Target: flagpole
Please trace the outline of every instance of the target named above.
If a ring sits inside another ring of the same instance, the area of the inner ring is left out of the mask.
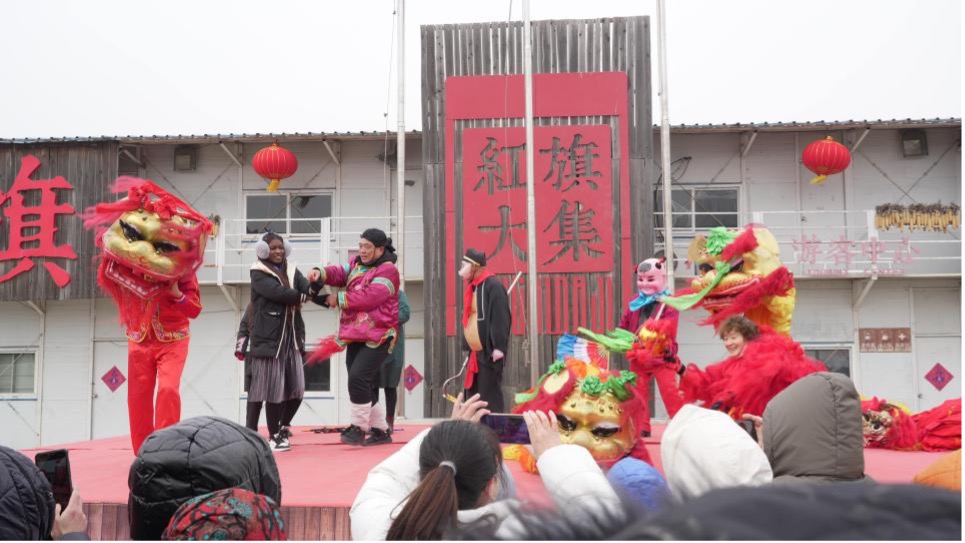
[[[527,309],[530,372],[531,382],[534,387],[541,373],[538,327],[537,256],[536,229],[534,154],[533,115],[532,50],[532,43],[529,0],[523,0],[523,62],[524,76],[526,153],[527,225]]]
[[[675,289],[674,273],[675,267],[673,244],[672,198],[671,185],[672,180],[671,161],[669,113],[667,79],[665,5],[665,0],[657,0],[658,63],[659,81],[659,92],[661,108],[661,124],[660,139],[662,179],[664,248],[665,257],[668,264],[667,268],[667,284],[672,294]]]

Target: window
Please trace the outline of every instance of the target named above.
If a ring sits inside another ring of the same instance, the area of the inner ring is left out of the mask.
[[[733,228],[739,227],[739,186],[717,186],[691,187],[675,187],[671,189],[673,229],[686,231],[705,230],[722,226]],[[663,191],[658,189],[655,193],[655,228],[663,228]]]
[[[0,354],[0,394],[31,394],[35,392],[35,374],[36,358],[33,352],[7,352]]]
[[[247,194],[246,199],[246,234],[259,234],[269,230],[281,234],[300,235],[316,235],[321,233],[321,219],[332,217],[332,195],[316,193],[284,194]]]
[[[805,347],[805,351],[806,355],[822,362],[827,366],[829,371],[839,373],[844,375],[850,377],[850,348],[846,347],[823,347]]]

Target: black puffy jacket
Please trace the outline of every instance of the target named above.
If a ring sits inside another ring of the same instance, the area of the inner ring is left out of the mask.
[[[316,292],[315,298],[311,297],[310,285],[305,277],[292,264],[286,270],[291,288],[285,288],[279,274],[261,261],[256,261],[250,270],[251,286],[250,315],[249,326],[252,334],[249,340],[249,351],[253,357],[268,358],[277,357],[285,335],[294,334],[298,350],[305,356],[305,328],[300,309],[302,304],[310,300],[319,305],[324,305],[324,297]]]
[[[213,417],[195,417],[155,432],[148,437],[131,467],[129,477],[130,492],[128,505],[131,535],[134,540],[158,540],[177,508],[190,498],[210,492],[237,487],[270,497],[281,505],[281,491],[280,478],[272,453],[265,440],[256,433],[229,420]]]
[[[27,456],[6,447],[0,446],[0,540],[37,540],[48,539],[51,532],[55,508],[55,504],[49,483],[42,473]]]

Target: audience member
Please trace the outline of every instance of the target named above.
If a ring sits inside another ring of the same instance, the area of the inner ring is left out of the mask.
[[[822,372],[806,376],[792,384],[769,402],[763,414],[763,448],[773,470],[775,484],[802,482],[847,482],[870,481],[864,472],[864,455],[860,399],[853,383],[848,377],[837,373]]]
[[[667,482],[656,468],[641,460],[630,457],[626,457],[613,465],[607,473],[607,478],[618,493],[625,499],[642,507],[644,511],[651,512],[662,509],[670,503],[671,495]]]
[[[679,500],[689,500],[715,489],[745,485],[756,486],[769,483],[772,479],[772,471],[767,458],[753,438],[728,416],[721,412],[685,404],[669,423],[663,435],[661,445],[661,459],[670,489]]]
[[[419,434],[400,450],[371,470],[351,509],[353,540],[439,539],[452,537],[461,525],[492,525],[495,534],[502,538],[515,538],[513,517],[519,510],[519,503],[514,500],[493,500],[499,493],[502,456],[498,440],[491,429],[476,423],[487,411],[477,395],[463,403],[461,394],[453,409],[453,418]],[[619,499],[599,467],[585,448],[561,444],[554,415],[529,412],[524,414],[541,478],[561,513],[572,517],[585,519],[619,507]]]
[[[277,503],[281,503],[280,477],[271,450],[265,440],[257,434],[231,421],[213,417],[196,417],[152,433],[142,446],[130,470],[129,481],[130,494],[128,503],[131,537],[136,540],[158,540],[175,512],[184,502],[203,494],[230,488],[239,488],[270,497]]]
[[[21,453],[0,445],[0,540],[89,540],[86,532],[88,523],[79,493],[75,488],[66,508],[62,512],[59,504],[55,504],[50,484],[35,463]]]
[[[162,535],[162,540],[246,540],[265,541],[286,540],[285,525],[277,505],[271,498],[239,488],[231,488],[195,497],[181,505],[176,512]]]
[[[914,476],[914,482],[921,485],[936,487],[957,492],[961,492],[962,468],[961,461],[961,449],[945,455]]]

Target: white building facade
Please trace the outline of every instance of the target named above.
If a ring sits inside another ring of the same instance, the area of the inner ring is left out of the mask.
[[[819,124],[676,127],[672,137],[675,243],[678,255],[685,255],[689,238],[712,227],[765,223],[780,240],[784,260],[796,275],[797,301],[792,334],[806,349],[852,377],[863,394],[888,398],[920,411],[961,394],[961,229],[938,232],[879,231],[874,224],[874,206],[886,203],[961,203],[961,120]],[[249,296],[248,269],[254,259],[253,244],[265,227],[288,236],[296,248],[291,258],[303,271],[323,263],[347,262],[362,230],[374,226],[396,235],[394,136],[382,134],[309,134],[301,135],[120,138],[119,173],[149,178],[182,197],[202,213],[220,216],[219,235],[209,242],[205,263],[199,272],[204,310],[192,324],[191,346],[182,382],[182,417],[213,415],[244,422],[243,367],[232,355],[239,321]],[[112,391],[101,378],[115,366],[126,376],[127,344],[110,299],[33,302],[0,301],[0,443],[18,449],[128,434],[126,384]],[[406,329],[405,363],[424,373],[422,271],[423,264],[421,143],[417,133],[407,139],[404,283],[413,311]],[[307,397],[294,422],[298,425],[333,425],[347,422],[346,374],[341,356],[330,363],[307,369]],[[850,167],[821,186],[809,185],[810,174],[799,164],[803,146],[828,134],[854,149]],[[297,154],[300,169],[274,194],[265,193],[266,182],[249,167],[252,154],[274,140]],[[695,324],[703,316],[699,310],[683,314],[679,336],[682,360],[706,365],[723,358],[725,352],[711,330]],[[912,352],[861,352],[860,329],[910,328]],[[310,340],[336,332],[336,313],[315,305],[303,309]],[[407,418],[422,418],[425,389],[421,384],[411,392],[399,391]],[[926,155],[903,156],[902,138],[909,130],[922,132],[928,140]],[[939,363],[953,378],[941,391],[924,377]],[[848,265],[832,252],[836,242],[853,243]],[[681,262],[677,269],[679,286],[685,285],[690,271]],[[865,250],[876,240],[885,246],[873,260]],[[664,414],[658,400],[656,416]]]

